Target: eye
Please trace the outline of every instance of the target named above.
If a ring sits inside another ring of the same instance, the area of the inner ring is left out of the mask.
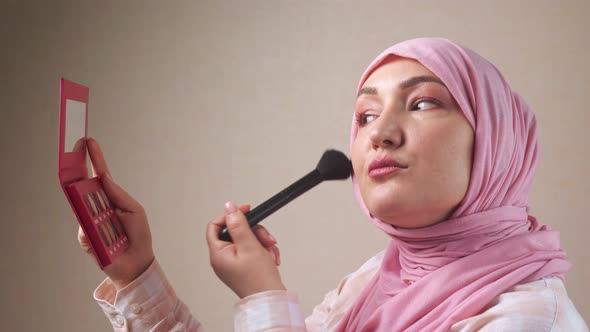
[[[377,115],[366,112],[362,113],[356,113],[355,116],[356,121],[359,127],[360,126],[361,127],[376,119],[377,117]]]
[[[440,105],[439,103],[433,100],[427,99],[418,99],[414,104],[411,109],[412,110],[424,110],[439,107]]]

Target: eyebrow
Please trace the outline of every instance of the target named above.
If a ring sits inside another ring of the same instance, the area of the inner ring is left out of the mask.
[[[399,83],[399,89],[405,90],[415,86],[419,84],[427,82],[431,82],[439,84],[446,88],[446,85],[439,79],[433,76],[424,75],[422,76],[417,76],[406,79]],[[357,98],[363,94],[374,95],[378,95],[378,91],[376,87],[367,86],[360,89]]]

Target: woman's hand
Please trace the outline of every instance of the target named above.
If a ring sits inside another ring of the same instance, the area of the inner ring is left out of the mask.
[[[277,266],[280,262],[279,252],[274,239],[260,224],[251,230],[243,213],[248,211],[248,206],[243,206],[238,209],[233,203],[229,202],[225,205],[225,215],[212,220],[207,224],[207,241],[209,246],[210,260],[211,265],[218,277],[241,298],[257,293],[270,290],[285,290]],[[225,242],[218,238],[219,231],[226,225],[233,242]]]
[[[141,204],[134,199],[124,190],[114,182],[110,173],[99,144],[93,139],[87,139],[88,149],[92,161],[93,171],[94,175],[100,177],[103,188],[126,232],[129,242],[129,247],[108,266],[104,268],[104,272],[112,281],[117,290],[121,289],[134,280],[146,270],[150,266],[154,259],[154,255],[152,247],[152,238],[148,223],[146,214]],[[81,228],[78,229],[78,239],[82,249],[91,255],[92,250],[88,241]]]

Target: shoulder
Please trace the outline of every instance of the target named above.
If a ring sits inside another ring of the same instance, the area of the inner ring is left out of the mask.
[[[326,294],[323,301],[313,309],[312,313],[306,320],[306,324],[308,331],[331,331],[335,330],[345,316],[355,300],[377,272],[383,259],[384,251],[381,251],[361,265],[357,270],[349,274],[341,280],[337,288],[332,290]]]
[[[385,251],[385,249],[373,256],[364,263],[355,271],[351,273],[342,279],[339,284],[336,290],[337,294],[340,295],[348,293],[360,293],[360,290],[364,289],[364,288],[377,272],[382,262]]]
[[[549,332],[568,331],[588,331],[587,327],[568,296],[564,285],[559,278],[545,278],[536,281],[515,286],[496,297],[480,314],[457,323],[452,327],[450,331],[483,331],[487,332],[496,331],[545,331]]]

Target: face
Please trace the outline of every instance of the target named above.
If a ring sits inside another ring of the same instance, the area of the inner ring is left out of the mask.
[[[475,133],[446,86],[429,70],[416,61],[399,57],[382,65],[372,73],[364,83],[355,102],[355,115],[358,127],[357,135],[352,144],[351,153],[354,171],[363,200],[371,214],[382,221],[403,228],[418,228],[434,224],[447,218],[461,202],[467,191],[471,169]]]

